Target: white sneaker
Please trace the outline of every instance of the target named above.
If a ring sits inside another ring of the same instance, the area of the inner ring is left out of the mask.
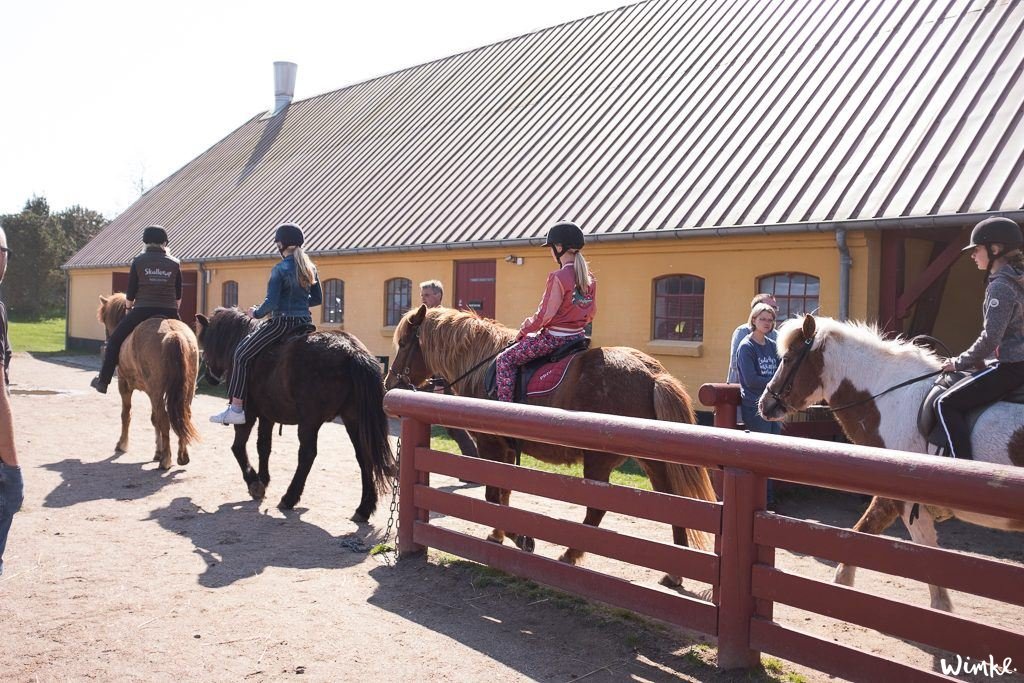
[[[244,411],[234,411],[229,405],[224,411],[210,417],[210,422],[227,425],[238,425],[245,424],[246,420]]]

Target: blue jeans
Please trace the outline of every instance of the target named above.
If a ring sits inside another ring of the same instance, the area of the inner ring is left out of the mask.
[[[741,403],[741,413],[746,429],[752,432],[771,434],[777,435],[781,434],[781,422],[774,422],[766,420],[759,415],[756,405],[750,406]],[[769,504],[774,502],[774,494],[772,480],[767,480],[767,496]]]
[[[23,502],[24,488],[21,468],[10,466],[0,461],[0,574],[3,574],[3,555],[14,514],[20,510]]]

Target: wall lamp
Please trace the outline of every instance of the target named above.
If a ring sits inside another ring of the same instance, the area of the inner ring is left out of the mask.
[[[515,265],[524,265],[524,257],[517,256],[513,255],[507,255],[504,260],[509,263]]]

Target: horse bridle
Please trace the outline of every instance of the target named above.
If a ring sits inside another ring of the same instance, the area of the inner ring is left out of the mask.
[[[777,392],[769,388],[766,388],[767,393],[788,413],[791,407],[786,403],[785,399],[792,391],[795,376],[808,354],[814,342],[814,337],[813,335],[804,341],[795,362],[788,372],[784,379],[781,391]]]
[[[419,332],[419,325],[411,325],[414,331],[412,340],[410,346],[409,352],[406,358],[406,363],[403,369],[397,370],[395,374],[399,381],[399,387],[415,391],[419,389],[411,380],[411,361],[413,350],[411,346],[413,344],[422,351],[420,347]]]

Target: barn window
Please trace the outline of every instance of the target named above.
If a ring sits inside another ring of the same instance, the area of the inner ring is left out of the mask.
[[[385,326],[396,326],[403,315],[411,306],[411,297],[412,285],[411,280],[404,278],[394,278],[386,282],[385,317]]]
[[[703,341],[703,319],[705,282],[703,278],[691,275],[670,275],[655,279],[653,283],[654,303],[652,338],[656,340],[689,341]]]
[[[777,318],[780,321],[802,314],[816,312],[819,307],[819,278],[808,274],[796,272],[785,272],[762,276],[758,281],[757,292],[771,293],[775,296],[779,307]]]
[[[328,279],[322,283],[323,294],[322,321],[326,323],[344,323],[344,282],[339,279]]]
[[[238,303],[238,283],[235,281],[227,281],[223,283],[222,290],[222,306],[228,308],[233,307],[237,307]]]

